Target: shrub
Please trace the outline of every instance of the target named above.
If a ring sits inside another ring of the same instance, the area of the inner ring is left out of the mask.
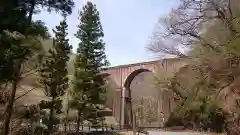
[[[192,130],[203,131],[208,131],[220,133],[224,131],[225,119],[224,113],[223,113],[222,109],[217,106],[218,105],[213,102],[203,102],[205,101],[199,102],[198,100],[198,106],[192,107],[191,105],[187,104],[185,104],[182,106],[177,107],[175,111],[173,111],[165,125],[166,127],[177,126],[184,126],[184,127]]]

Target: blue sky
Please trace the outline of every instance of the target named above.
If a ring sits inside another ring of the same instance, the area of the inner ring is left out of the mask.
[[[157,24],[159,17],[163,16],[170,12],[172,8],[177,6],[179,0],[90,0],[96,4],[98,9],[100,13],[100,17],[103,28],[105,35],[104,40],[106,44],[106,53],[109,60],[112,66],[134,63],[152,60],[157,57],[150,52],[146,49],[147,43],[152,34],[155,25]],[[68,37],[75,50],[76,50],[78,42],[73,35],[77,32],[76,25],[79,23],[78,18],[78,13],[79,9],[83,6],[84,0],[75,0],[75,7],[72,14],[68,17],[69,33]],[[61,16],[55,13],[50,14],[46,12],[39,13],[32,18],[42,20],[46,23],[51,33],[54,27],[62,20]]]

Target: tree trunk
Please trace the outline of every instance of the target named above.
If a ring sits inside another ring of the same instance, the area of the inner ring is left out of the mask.
[[[77,133],[79,133],[79,129],[81,120],[80,118],[81,116],[81,111],[78,111],[77,123],[76,132]]]
[[[29,13],[28,20],[28,24],[31,24],[33,14],[36,3],[36,1],[35,0],[31,0],[31,7]]]
[[[33,135],[35,130],[34,123],[35,122],[31,120],[31,134]]]
[[[15,97],[17,86],[19,80],[19,76],[21,68],[21,62],[19,59],[16,64],[16,68],[15,79],[13,80],[11,93],[10,98],[6,106],[5,112],[6,111],[5,117],[3,125],[3,135],[8,135],[9,131],[10,122],[12,114],[13,108]]]
[[[67,127],[68,119],[69,109],[71,108],[68,107],[66,112],[66,116],[64,124],[64,131],[65,135],[67,135]]]
[[[51,105],[49,117],[48,130],[49,135],[51,132],[52,134],[53,126],[53,119],[54,105],[55,97],[52,97]]]

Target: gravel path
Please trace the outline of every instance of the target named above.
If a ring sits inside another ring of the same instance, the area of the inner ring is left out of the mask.
[[[195,133],[181,132],[170,132],[156,131],[148,131],[149,135],[206,135],[208,134],[200,133]]]

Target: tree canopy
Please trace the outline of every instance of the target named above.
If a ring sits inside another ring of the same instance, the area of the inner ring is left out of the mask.
[[[79,19],[80,23],[78,26],[78,30],[76,34],[76,38],[80,40],[79,44],[77,51],[77,55],[75,59],[75,68],[74,79],[73,84],[74,86],[72,94],[73,98],[72,104],[73,108],[77,109],[78,113],[78,117],[77,124],[78,122],[77,131],[78,131],[79,124],[85,120],[87,120],[96,123],[98,119],[97,111],[102,109],[105,102],[105,95],[106,91],[105,87],[105,75],[101,73],[101,70],[109,64],[106,59],[105,50],[105,45],[103,41],[103,36],[104,36],[99,16],[99,12],[94,4],[89,1],[82,9],[79,15]]]
[[[182,103],[181,104],[183,108],[187,108],[188,110],[183,109],[185,113],[189,110],[194,111],[194,107],[200,107],[199,98],[202,99],[212,99],[209,101],[215,101],[219,103],[215,104],[226,113],[233,114],[235,105],[231,104],[227,104],[226,97],[230,95],[233,102],[238,100],[231,95],[240,96],[235,92],[238,91],[239,65],[239,48],[238,44],[240,39],[239,34],[240,30],[238,25],[239,19],[239,7],[238,9],[239,2],[235,0],[211,0],[207,1],[203,0],[182,0],[177,8],[172,10],[172,12],[167,16],[160,19],[161,28],[164,28],[165,32],[156,31],[150,44],[149,48],[156,53],[165,53],[177,56],[178,57],[187,57],[192,59],[184,69],[180,70],[171,81],[170,89],[176,90],[182,99]],[[191,103],[196,103],[199,105],[188,106],[189,99]],[[201,102],[208,106],[210,102],[205,102],[205,100],[201,100]],[[186,91],[183,97],[179,91]],[[194,114],[197,118],[197,113]],[[186,51],[180,51],[184,49]]]

